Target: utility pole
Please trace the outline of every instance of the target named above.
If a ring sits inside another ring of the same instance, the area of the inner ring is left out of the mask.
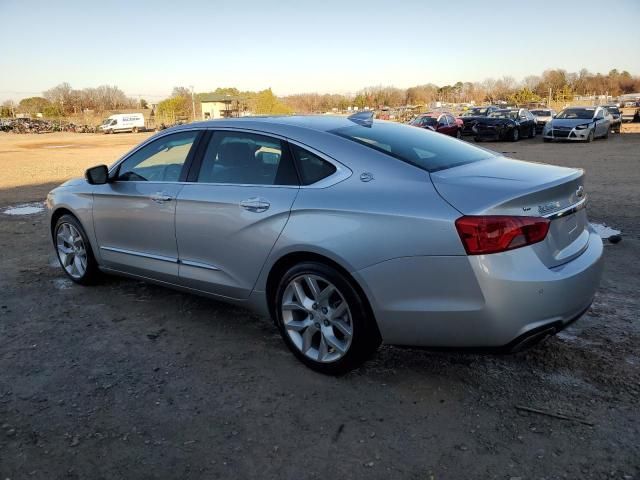
[[[551,103],[551,99],[552,91],[551,87],[549,87],[548,102],[548,106],[550,109],[551,105],[550,105]]]
[[[192,103],[192,113],[193,121],[197,120],[196,119],[195,101],[194,96],[194,87],[192,84],[190,87],[191,91]]]

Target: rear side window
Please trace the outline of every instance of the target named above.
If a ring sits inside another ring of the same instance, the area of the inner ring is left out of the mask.
[[[298,183],[294,166],[281,140],[263,135],[241,132],[219,131],[214,133],[205,152],[197,181],[204,183],[214,183],[248,185],[294,185]]]
[[[292,151],[297,163],[302,185],[310,185],[319,181],[331,175],[336,172],[336,167],[330,163],[302,148],[295,145],[291,145]]]
[[[379,151],[428,171],[433,172],[489,158],[495,155],[487,151],[441,134],[437,134],[424,129],[420,129],[401,124],[379,121],[375,121],[370,127],[358,125],[349,126],[329,131],[334,134]]]

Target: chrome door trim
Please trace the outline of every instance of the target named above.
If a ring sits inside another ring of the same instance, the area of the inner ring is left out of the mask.
[[[180,259],[177,263],[182,264],[188,266],[199,268],[215,271],[220,271],[222,270],[218,267],[214,265],[199,262],[188,260],[184,260]]]
[[[135,256],[146,258],[173,263],[179,263],[177,258],[168,257],[159,255],[151,254],[113,247],[101,246],[100,249],[103,250]]]

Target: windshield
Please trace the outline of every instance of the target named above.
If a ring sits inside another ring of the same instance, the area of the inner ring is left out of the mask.
[[[491,118],[497,118],[514,119],[518,118],[518,112],[516,111],[510,111],[504,110],[502,111],[497,111],[493,112],[488,116]]]
[[[423,116],[425,117],[419,117],[415,119],[411,122],[411,125],[418,126],[434,126],[434,128],[437,124],[437,119],[433,117],[427,116]]]
[[[561,111],[555,118],[562,119],[589,119],[593,118],[595,112],[595,108],[571,108]]]
[[[488,109],[486,108],[473,108],[463,113],[462,116],[483,116],[487,114]]]
[[[107,118],[102,121],[102,125],[106,125],[106,124],[110,123],[111,119],[109,118]]]
[[[618,108],[616,107],[606,107],[606,108],[610,113],[615,114],[619,114],[620,112]]]
[[[551,116],[551,112],[548,110],[531,110],[531,113],[537,116]]]
[[[391,156],[431,172],[432,172],[489,158],[494,155],[487,151],[444,135],[435,133],[425,129],[412,128],[406,125],[380,121],[376,121],[369,127],[358,125],[350,126],[336,129],[329,132]]]

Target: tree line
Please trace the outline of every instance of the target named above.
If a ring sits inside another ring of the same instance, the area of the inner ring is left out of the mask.
[[[503,100],[518,104],[543,101],[551,95],[552,101],[571,101],[577,95],[609,95],[616,97],[622,94],[640,92],[640,76],[614,69],[606,74],[592,73],[585,69],[572,73],[562,69],[545,70],[541,75],[529,75],[519,82],[509,75],[498,79],[489,78],[481,82],[457,82],[452,85],[439,86],[432,83],[421,84],[404,89],[390,86],[376,86],[364,88],[354,94],[330,94],[304,93],[277,97],[270,88],[260,91],[241,91],[234,87],[218,88],[209,92],[193,93],[187,87],[175,87],[170,97],[160,102],[155,113],[164,118],[200,118],[200,100],[208,94],[227,94],[239,99],[234,108],[255,114],[319,113],[334,110],[345,110],[351,106],[366,108],[398,107],[404,105],[427,105],[437,101],[451,103],[475,102],[480,103]],[[73,89],[70,84],[65,82],[45,91],[42,96],[23,98],[17,106],[10,101],[5,102],[0,109],[0,116],[8,116],[15,112],[31,114],[40,113],[47,117],[70,116],[90,109],[99,113],[112,110],[138,108],[148,108],[148,103],[143,99],[130,98],[116,86],[104,85],[95,88]]]

